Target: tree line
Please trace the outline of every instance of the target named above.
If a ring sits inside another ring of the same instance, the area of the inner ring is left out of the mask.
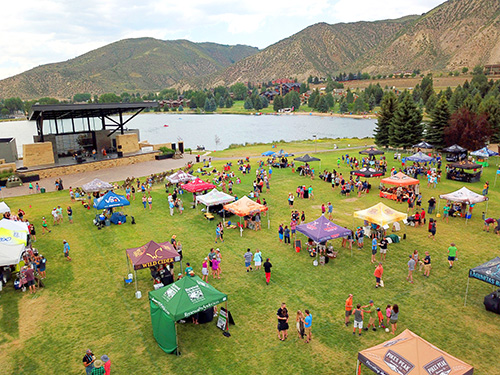
[[[381,147],[388,147],[409,148],[414,144],[424,140],[431,144],[437,149],[456,144],[471,150],[482,147],[489,142],[496,143],[500,141],[500,81],[488,80],[481,67],[475,67],[473,73],[473,77],[471,81],[458,86],[453,91],[449,86],[446,90],[436,93],[434,89],[432,75],[425,76],[420,84],[416,86],[412,92],[405,91],[398,96],[392,91],[385,93],[382,99],[376,127],[374,131],[375,143]],[[422,121],[424,110],[430,119],[425,125]]]

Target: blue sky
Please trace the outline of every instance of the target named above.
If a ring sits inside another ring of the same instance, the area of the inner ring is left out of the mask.
[[[247,1],[211,0],[155,0],[22,0],[18,2],[10,1],[2,6],[3,16],[0,25],[0,80],[40,65],[67,60],[94,49],[124,38],[151,37],[167,40],[176,39],[186,39],[196,42],[208,41],[224,44],[244,44],[264,48],[315,23],[324,22],[332,24],[340,22],[369,21],[402,17],[406,15],[424,13],[445,1],[441,0],[260,0]]]

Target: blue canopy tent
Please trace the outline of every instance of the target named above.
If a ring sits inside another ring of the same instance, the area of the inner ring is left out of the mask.
[[[93,207],[99,210],[110,208],[126,206],[130,205],[130,202],[124,196],[116,194],[112,190],[103,196],[95,200]]]
[[[464,306],[466,305],[469,285],[470,278],[474,278],[485,282],[493,285],[500,288],[500,257],[497,257],[487,262],[469,270],[469,272],[465,297]]]
[[[264,152],[260,155],[265,156],[272,156],[276,155],[276,152],[272,151],[268,151]]]
[[[497,156],[500,154],[491,150],[486,147],[484,147],[480,149],[470,153],[471,155],[476,156],[483,158],[487,158],[493,156]]]
[[[407,159],[405,160],[422,163],[423,162],[430,162],[434,160],[435,159],[419,151],[413,155],[405,158]]]

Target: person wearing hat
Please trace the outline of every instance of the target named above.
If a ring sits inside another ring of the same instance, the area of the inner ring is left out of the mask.
[[[86,352],[85,356],[83,358],[83,365],[85,366],[86,372],[87,375],[91,375],[94,368],[94,365],[95,357],[91,350],[92,349],[87,349]]]
[[[110,368],[111,364],[110,360],[108,356],[104,354],[104,355],[101,356],[101,360],[103,363],[103,367],[105,371],[105,375],[110,375]]]
[[[72,260],[69,255],[70,247],[67,241],[65,240],[63,240],[64,248],[63,253],[64,251],[64,256],[65,256],[67,261],[71,261]]]
[[[103,366],[103,362],[100,360],[95,360],[94,365],[94,367],[91,373],[91,375],[105,375],[105,370]]]
[[[362,306],[364,313],[368,313],[369,315],[369,323],[367,327],[363,328],[367,332],[371,325],[373,329],[371,330],[376,331],[375,325],[375,321],[377,317],[377,313],[376,309],[374,305],[374,301],[370,300],[368,305]]]

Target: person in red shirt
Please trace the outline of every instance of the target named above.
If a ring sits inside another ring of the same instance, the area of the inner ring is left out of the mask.
[[[380,308],[377,308],[377,313],[379,324],[378,328],[385,328],[384,321],[384,317],[382,312]]]
[[[374,272],[374,275],[376,279],[376,286],[374,287],[378,288],[380,286],[381,286],[382,281],[383,269],[382,262],[379,262]]]
[[[346,298],[345,307],[345,323],[346,327],[348,326],[350,322],[349,320],[352,313],[353,303],[353,295],[351,294],[350,293],[347,299]]]
[[[425,216],[426,214],[424,209],[422,209],[420,215],[420,217],[422,225],[426,223]]]

